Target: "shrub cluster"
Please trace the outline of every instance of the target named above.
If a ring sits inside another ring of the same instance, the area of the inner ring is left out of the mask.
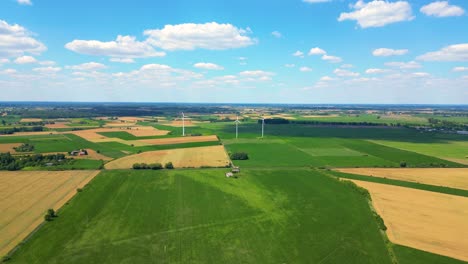
[[[34,145],[27,143],[23,143],[23,144],[17,147],[14,147],[15,151],[20,152],[30,152],[34,150]]]
[[[133,164],[133,169],[138,170],[147,170],[149,169],[154,170],[158,170],[163,169],[163,168],[162,164],[158,163],[147,164],[145,163],[137,163]]]
[[[57,215],[54,209],[48,209],[47,213],[44,216],[44,220],[49,222],[50,221],[54,220],[52,219],[58,216]]]
[[[248,160],[249,158],[247,153],[243,152],[234,152],[236,153],[231,153],[230,156],[231,160]]]

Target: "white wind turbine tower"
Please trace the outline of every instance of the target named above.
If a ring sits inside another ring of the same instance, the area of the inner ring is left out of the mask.
[[[238,137],[238,124],[242,122],[239,121],[239,117],[238,115],[235,122],[236,124],[236,140]]]
[[[182,113],[182,136],[185,136],[185,116],[183,112]]]
[[[265,137],[264,136],[264,131],[265,119],[262,115],[262,134],[261,138]]]

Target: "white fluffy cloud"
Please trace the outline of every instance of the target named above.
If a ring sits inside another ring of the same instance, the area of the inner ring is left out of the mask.
[[[104,42],[96,40],[74,40],[65,45],[66,48],[77,53],[98,56],[106,56],[118,59],[128,59],[152,57],[158,57],[165,56],[165,53],[156,51],[153,47],[146,42],[137,41],[135,37],[131,36],[123,36],[119,35],[115,41]]]
[[[334,70],[334,74],[341,77],[358,77],[360,74],[356,72],[353,72],[351,71],[338,68]]]
[[[156,47],[166,50],[191,50],[198,49],[221,50],[245,47],[255,44],[256,40],[248,36],[251,32],[250,28],[245,29],[241,29],[229,24],[219,24],[215,22],[200,24],[189,23],[174,25],[167,25],[160,29],[145,30],[144,33],[148,38],[147,42]]]
[[[384,69],[372,68],[368,69],[364,72],[367,74],[380,74],[385,73],[389,70]]]
[[[468,43],[464,43],[462,44],[458,44],[452,45],[445,47],[440,50],[432,52],[429,52],[420,56],[416,59],[426,61],[468,61]]]
[[[305,67],[301,67],[299,70],[302,72],[308,72],[312,71],[312,68],[307,67],[303,66]]]
[[[455,67],[451,70],[454,72],[461,72],[468,71],[468,67]]]
[[[35,54],[39,54],[47,50],[46,46],[42,43],[31,36],[31,33],[21,26],[17,24],[11,25],[6,22],[7,21],[0,20],[0,57],[17,57],[25,54],[26,53]]]
[[[82,71],[93,71],[105,69],[108,67],[104,65],[105,64],[94,62],[90,62],[81,64],[77,65],[67,66],[65,68],[73,70]]]
[[[61,71],[62,69],[59,67],[40,67],[38,68],[34,68],[33,71],[42,74],[54,74]]]
[[[16,58],[14,62],[17,64],[26,64],[37,63],[37,61],[34,57],[30,56],[22,56],[17,58]]]
[[[224,70],[224,67],[221,66],[213,63],[198,62],[200,63],[196,63],[193,65],[195,68],[209,70]]]
[[[327,61],[331,63],[338,63],[342,62],[342,59],[340,57],[328,55],[326,51],[318,47],[314,47],[309,50],[308,55],[311,56],[318,55],[322,55],[321,58],[322,60]]]
[[[308,54],[309,55],[325,55],[326,53],[326,51],[318,47],[313,47],[315,48],[311,48]]]
[[[134,59],[130,58],[111,58],[108,60],[112,62],[125,63],[134,63],[135,61]]]
[[[274,73],[261,70],[254,70],[252,71],[244,71],[239,73],[240,76],[246,78],[245,80],[248,81],[270,81],[274,75]]]
[[[378,48],[380,49],[376,49],[371,53],[375,56],[380,56],[384,57],[389,56],[397,56],[404,55],[408,53],[408,50],[406,49],[397,49],[382,48]]]
[[[342,62],[342,59],[340,57],[328,55],[327,56],[326,54],[322,56],[321,59],[332,63],[338,63]]]
[[[404,21],[409,21],[413,19],[411,6],[408,2],[404,1],[391,2],[380,0],[376,0],[366,3],[361,0],[350,6],[355,10],[348,13],[341,13],[337,21],[356,20],[358,24],[361,28],[380,27],[393,23]]]
[[[325,76],[321,77],[319,81],[324,81],[322,82],[331,81],[336,80],[333,78],[328,76]]]
[[[32,5],[32,2],[29,0],[17,0],[17,3],[21,5]]]
[[[390,67],[397,68],[405,70],[406,69],[415,69],[423,67],[418,63],[414,61],[409,61],[411,62],[391,62],[385,63],[385,65]]]
[[[292,55],[296,57],[300,57],[303,58],[304,57],[304,53],[303,52],[298,50],[299,51],[294,52]]]
[[[421,7],[420,11],[426,15],[430,16],[441,17],[457,16],[461,16],[466,12],[460,7],[455,5],[451,5],[446,1],[436,1],[422,7]]]

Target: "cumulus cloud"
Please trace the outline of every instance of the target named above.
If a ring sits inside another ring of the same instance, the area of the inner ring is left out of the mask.
[[[376,49],[372,52],[373,56],[379,56],[383,57],[392,56],[397,56],[404,55],[408,53],[408,50],[406,49],[396,49],[382,48],[378,48],[380,49]]]
[[[302,72],[308,72],[312,71],[312,68],[307,67],[303,66],[305,67],[301,67],[299,70]]]
[[[303,52],[298,50],[299,51],[294,52],[292,55],[296,57],[300,57],[303,58],[304,57],[304,53]]]
[[[34,68],[33,71],[42,74],[54,74],[61,71],[62,69],[59,67],[40,67],[38,68]]]
[[[416,72],[412,73],[412,76],[417,77],[426,77],[430,76],[430,74],[426,72]]]
[[[411,62],[391,62],[385,63],[385,65],[390,67],[402,69],[415,69],[423,67],[418,63],[414,61],[409,61]]]
[[[252,71],[243,71],[239,73],[240,76],[246,78],[245,80],[250,81],[270,81],[274,75],[274,73],[261,70],[254,70]]]
[[[391,2],[380,0],[376,0],[366,3],[361,0],[350,6],[355,10],[348,13],[341,13],[337,21],[356,20],[358,24],[361,28],[380,27],[393,23],[404,21],[409,21],[413,19],[411,6],[408,2],[404,1]]]
[[[104,42],[96,40],[74,40],[65,45],[66,48],[77,53],[98,56],[106,56],[118,59],[132,59],[137,58],[158,57],[165,56],[165,52],[156,51],[153,47],[146,42],[137,41],[135,37],[131,36],[123,36],[119,35],[115,41]]]
[[[332,81],[336,79],[333,78],[328,76],[324,76],[322,77],[321,77],[319,81],[325,82],[328,81]]]
[[[370,68],[366,70],[365,73],[368,74],[380,74],[385,73],[389,70],[383,69],[374,68]]]
[[[326,53],[326,51],[318,47],[313,47],[315,48],[311,48],[308,54],[309,55],[325,55]]]
[[[196,63],[193,65],[195,68],[209,70],[224,70],[224,67],[221,66],[213,63],[198,62],[200,63]]]
[[[468,71],[468,67],[455,67],[451,70],[454,72],[461,72]]]
[[[111,58],[108,60],[112,62],[125,63],[134,63],[135,61],[134,59],[130,58]]]
[[[436,1],[429,4],[422,7],[421,7],[420,11],[426,15],[430,16],[439,17],[460,16],[461,16],[466,12],[460,7],[455,5],[451,5],[446,1]]]
[[[452,45],[445,47],[440,50],[432,52],[429,52],[420,56],[416,59],[426,61],[468,61],[468,43],[464,43],[462,44],[458,44]]]
[[[219,24],[215,22],[200,24],[189,23],[174,25],[167,25],[160,29],[155,29],[145,30],[144,33],[148,38],[147,42],[156,47],[166,50],[174,51],[175,50],[191,50],[198,49],[221,50],[246,47],[255,44],[256,40],[248,36],[251,32],[250,28],[245,29],[241,29],[229,24]]]
[[[6,21],[0,20],[0,57],[16,57],[24,55],[26,53],[35,54],[39,54],[47,50],[46,46],[42,43],[31,36],[32,34],[23,27],[17,24],[10,25]]]
[[[358,77],[360,74],[356,72],[353,72],[351,71],[338,68],[334,70],[334,74],[341,77]]]
[[[17,0],[17,3],[21,5],[32,5],[32,2],[29,0]]]
[[[274,31],[270,34],[276,38],[282,38],[282,34],[278,31]]]
[[[17,70],[13,69],[6,69],[2,71],[0,71],[0,74],[8,75],[12,75],[17,73]]]
[[[94,62],[90,62],[81,64],[77,65],[67,66],[64,68],[68,69],[80,71],[93,71],[105,69],[108,67],[104,65],[105,64]]]
[[[26,64],[37,63],[37,61],[34,57],[30,56],[22,56],[17,58],[16,58],[14,62],[17,64]]]
[[[328,55],[327,56],[326,54],[322,56],[321,59],[332,63],[338,63],[342,62],[342,59],[340,57]]]

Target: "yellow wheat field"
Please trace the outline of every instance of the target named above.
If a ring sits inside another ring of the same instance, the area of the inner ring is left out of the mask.
[[[179,144],[183,143],[200,142],[205,142],[218,141],[218,139],[216,135],[212,135],[208,136],[188,136],[184,137],[164,138],[153,139],[133,140],[128,142],[132,143],[136,143],[148,145],[162,145]]]
[[[225,151],[223,146],[219,145],[220,146],[214,146],[190,148],[174,149],[169,150],[151,151],[129,156],[124,157],[110,162],[105,165],[105,169],[127,169],[132,168],[133,164],[138,163],[145,163],[149,164],[154,163],[160,163],[163,165],[168,162],[172,162],[175,168],[202,167],[202,166],[219,167],[227,166],[230,162],[226,152]]]
[[[38,118],[23,118],[19,121],[22,122],[27,122],[25,123],[32,122],[39,122],[43,121],[42,119]]]
[[[8,152],[12,153],[16,153],[16,152],[14,148],[19,146],[23,144],[21,143],[3,143],[5,144],[0,144],[0,153],[4,153]]]
[[[76,189],[84,186],[100,172],[98,171],[25,171],[6,172],[2,171],[0,174],[0,212],[2,212],[0,219],[0,256],[6,255],[11,250],[26,237],[40,224],[44,221],[43,216],[49,208],[58,209],[76,194]]]
[[[384,178],[427,184],[468,190],[468,168],[346,168],[342,169],[337,169],[338,171],[348,173]]]
[[[352,180],[358,185],[369,190],[372,198],[372,202],[376,210],[383,219],[387,227],[387,234],[390,240],[394,243],[407,246],[434,253],[447,256],[461,260],[468,261],[468,198],[466,197],[445,194],[389,185],[362,181]]]

